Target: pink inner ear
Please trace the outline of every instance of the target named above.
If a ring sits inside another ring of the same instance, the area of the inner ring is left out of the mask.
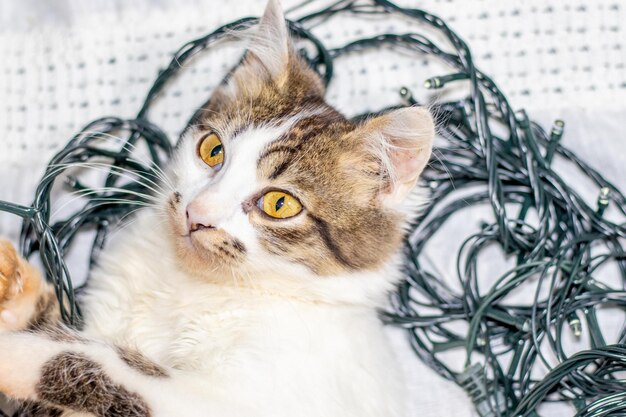
[[[434,134],[434,126],[432,118],[425,108],[409,107],[396,110],[371,121],[370,127],[376,129],[379,134],[378,138],[382,137],[387,143],[387,153],[390,175],[393,181],[385,193],[385,200],[394,204],[404,199],[414,187],[430,156]]]
[[[421,172],[425,163],[424,150],[416,149],[406,149],[401,151],[392,151],[390,156],[394,167],[396,180],[401,183],[415,180]]]

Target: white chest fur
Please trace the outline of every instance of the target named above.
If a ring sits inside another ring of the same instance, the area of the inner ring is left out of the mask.
[[[364,304],[314,301],[274,294],[266,289],[259,290],[199,282],[182,274],[154,240],[142,235],[141,239],[130,231],[102,260],[101,267],[92,277],[91,288],[85,298],[86,332],[113,342],[138,348],[154,360],[178,371],[179,382],[201,401],[215,397],[249,405],[261,415],[286,416],[400,416],[404,400],[401,378],[374,309]]]

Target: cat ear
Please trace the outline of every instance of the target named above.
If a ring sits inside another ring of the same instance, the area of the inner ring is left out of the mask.
[[[271,81],[281,84],[287,76],[289,65],[289,57],[292,46],[287,26],[279,0],[269,0],[264,13],[257,24],[248,29],[232,32],[233,37],[238,40],[247,43],[247,50],[242,62],[229,73],[220,85],[214,91],[210,99],[201,109],[195,117],[200,119],[203,114],[219,113],[224,105],[236,100],[238,96],[247,94],[254,95],[263,89],[267,81]]]
[[[380,196],[383,203],[393,206],[403,201],[415,186],[420,175],[428,163],[432,150],[434,135],[434,123],[429,111],[421,107],[409,107],[392,111],[368,121],[361,128],[368,141],[368,145],[381,165],[385,180]]]
[[[264,13],[258,24],[241,32],[234,33],[235,37],[247,43],[247,51],[243,61],[231,74],[231,81],[239,88],[249,89],[259,85],[258,81],[262,82],[268,78],[279,83],[287,76],[291,43],[287,26],[279,0],[269,0]]]
[[[236,31],[232,33],[233,37],[247,43],[247,50],[242,62],[234,68],[214,91],[210,99],[197,114],[195,118],[200,119],[206,115],[218,113],[240,99],[247,100],[260,94],[271,85],[278,88],[281,94],[287,95],[293,99],[296,95],[307,98],[315,96],[322,97],[324,93],[324,85],[321,79],[295,51],[279,0],[269,0],[265,11],[258,24],[242,31]]]
[[[260,64],[268,71],[270,76],[275,79],[279,77],[286,71],[288,64],[291,45],[288,29],[283,11],[279,0],[269,0],[264,13],[257,26],[256,33],[252,36],[248,49],[248,64]]]

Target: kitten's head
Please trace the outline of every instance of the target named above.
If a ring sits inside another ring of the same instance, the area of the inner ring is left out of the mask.
[[[176,252],[181,264],[190,271],[211,280],[242,278],[241,283],[278,276],[296,280],[349,275],[381,269],[399,251],[407,219],[407,200],[430,156],[434,131],[432,119],[427,110],[413,107],[396,110],[360,123],[351,122],[324,101],[322,80],[298,55],[292,45],[278,0],[271,0],[251,40],[245,59],[217,89],[192,126],[181,139],[172,168],[176,191],[166,205]]]

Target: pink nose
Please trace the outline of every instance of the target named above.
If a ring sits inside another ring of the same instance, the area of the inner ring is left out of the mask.
[[[187,206],[186,213],[186,217],[187,227],[190,233],[202,230],[209,229],[215,229],[214,223],[211,219],[207,212],[207,209],[200,204],[196,200]]]

